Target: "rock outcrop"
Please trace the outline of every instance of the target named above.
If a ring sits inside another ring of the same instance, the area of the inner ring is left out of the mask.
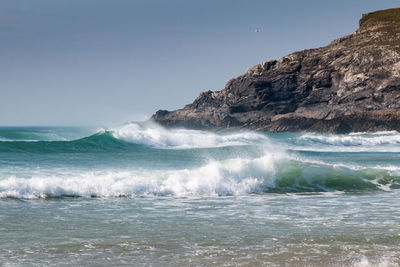
[[[210,91],[201,93],[193,103],[175,111],[159,110],[151,119],[167,127],[180,127],[217,130],[226,129],[249,129],[267,131],[309,131],[338,133],[392,130],[400,131],[400,8],[373,12],[365,15],[361,18],[358,29],[352,34],[336,40],[327,46],[293,53],[278,60],[271,60],[252,67],[243,75],[229,81],[223,90],[214,92]]]

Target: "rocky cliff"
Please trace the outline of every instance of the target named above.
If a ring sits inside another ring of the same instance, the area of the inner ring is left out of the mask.
[[[198,129],[248,129],[268,131],[310,131],[340,133],[365,131],[400,130],[400,8],[373,12],[362,16],[357,30],[352,34],[336,40],[327,46],[293,53],[278,60],[271,60],[252,67],[243,75],[229,81],[223,90],[214,92],[210,91],[201,93],[193,103],[175,111],[159,110],[151,119],[169,127],[182,127]]]

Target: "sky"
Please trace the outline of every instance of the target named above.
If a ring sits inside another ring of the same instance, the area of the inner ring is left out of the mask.
[[[356,31],[361,14],[381,9],[400,7],[400,0],[309,0],[305,1],[291,0],[204,0],[198,1],[178,0],[0,0],[0,125],[6,126],[77,125],[116,125],[129,121],[148,119],[158,109],[174,110],[192,102],[201,91],[223,89],[227,81],[242,74],[250,67],[268,60],[277,59],[295,51],[325,46],[335,39]]]

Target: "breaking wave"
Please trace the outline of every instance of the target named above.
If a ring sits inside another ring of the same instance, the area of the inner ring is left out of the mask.
[[[399,153],[386,153],[389,148],[400,149],[400,134],[396,132],[383,132],[375,134],[360,133],[347,135],[328,135],[307,133],[274,135],[252,132],[228,132],[220,133],[182,129],[167,129],[152,123],[146,123],[130,123],[114,129],[100,131],[87,137],[70,141],[0,141],[0,151],[4,157],[2,162],[15,164],[15,168],[5,166],[0,174],[0,198],[13,198],[82,197],[191,196],[218,196],[275,193],[392,191],[400,187],[400,178]],[[31,153],[76,153],[72,155],[53,155],[58,160],[56,165],[46,164],[51,157],[39,155],[32,157]],[[76,158],[80,161],[90,160],[89,164],[78,166],[63,163],[65,159]],[[9,161],[7,152],[14,152],[13,157],[31,162],[21,169],[18,161]],[[350,148],[346,153],[338,153],[344,147]],[[356,154],[352,153],[366,148],[369,150]],[[376,153],[381,147],[385,153]],[[41,165],[41,169],[31,169]],[[125,153],[107,153],[115,151]],[[101,156],[97,157],[97,152],[101,152]]]
[[[355,133],[347,135],[330,135],[314,134],[308,133],[301,136],[300,139],[326,145],[343,146],[367,146],[390,145],[396,145],[400,144],[400,133],[393,131],[388,132],[380,132],[372,134],[364,133]]]
[[[390,191],[400,187],[400,177],[386,170],[365,168],[357,170],[320,164],[310,163],[294,160],[284,153],[267,153],[263,156],[256,158],[236,158],[219,161],[211,161],[207,164],[197,168],[172,170],[151,170],[147,169],[123,171],[117,170],[91,171],[70,173],[66,170],[63,174],[58,173],[53,175],[40,176],[40,175],[24,178],[13,176],[0,180],[0,198],[22,198],[27,199],[59,197],[127,197],[150,196],[223,196],[270,193],[338,192]]]
[[[251,132],[227,133],[216,133],[198,130],[176,129],[166,129],[154,123],[149,122],[147,123],[131,123],[113,130],[113,136],[124,141],[137,144],[141,144],[159,148],[178,148],[182,149],[193,148],[204,148],[230,146],[257,144],[268,142],[268,138],[262,134]]]
[[[251,132],[229,133],[216,133],[196,130],[176,129],[166,129],[153,123],[148,122],[146,123],[131,123],[115,129],[106,130],[102,130],[90,136],[75,140],[67,141],[19,140],[0,140],[0,152],[27,152],[40,153],[63,152],[87,152],[100,151],[121,150],[138,149],[136,145],[140,145],[155,148],[169,149],[173,148],[177,149],[204,148],[234,146],[268,143],[268,139],[265,135]]]

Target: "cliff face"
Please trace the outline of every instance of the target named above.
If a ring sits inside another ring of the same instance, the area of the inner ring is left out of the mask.
[[[200,129],[248,129],[268,131],[310,131],[340,133],[363,131],[400,130],[400,8],[379,11],[363,15],[359,29],[354,33],[336,40],[327,46],[293,53],[280,59],[262,63],[251,68],[243,75],[229,81],[223,90],[214,92],[210,91],[201,93],[193,103],[175,111],[160,110],[151,118],[161,124],[170,127],[182,127]]]

